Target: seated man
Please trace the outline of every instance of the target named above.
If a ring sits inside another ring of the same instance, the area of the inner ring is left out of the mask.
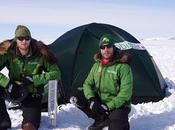
[[[130,66],[126,63],[128,62],[123,60],[127,59],[127,55],[123,53],[123,55],[114,45],[115,39],[110,34],[106,34],[101,37],[99,45],[100,52],[95,55],[95,63],[91,69],[91,70],[88,76],[83,85],[83,88],[84,94],[89,103],[88,104],[89,108],[91,111],[95,120],[94,124],[88,128],[90,129],[88,130],[100,130],[105,126],[109,126],[109,130],[129,130],[128,113],[130,112],[131,106],[131,98],[132,94],[133,82],[132,72]]]

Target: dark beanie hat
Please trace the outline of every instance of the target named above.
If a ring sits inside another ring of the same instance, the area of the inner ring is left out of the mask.
[[[112,36],[109,34],[104,34],[100,39],[100,41],[99,46],[111,44],[114,44],[114,40]]]
[[[15,38],[20,37],[26,37],[27,36],[31,37],[31,34],[29,30],[26,26],[22,25],[18,25],[15,31]]]

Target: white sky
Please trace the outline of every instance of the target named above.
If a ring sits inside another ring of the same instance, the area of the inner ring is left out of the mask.
[[[5,1],[1,1],[0,8],[0,41],[10,38],[14,38],[14,32],[18,24],[23,24],[29,27],[31,31],[33,37],[42,40],[47,44],[51,43],[64,33],[72,29],[81,25],[88,24],[93,22],[111,24],[115,26],[119,27],[127,31],[137,38],[158,37],[175,37],[175,29],[174,25],[175,21],[175,2],[172,0],[141,0],[143,1],[137,0],[87,0],[63,0],[65,1],[57,0],[36,0],[30,0],[26,1],[22,0],[7,0]]]

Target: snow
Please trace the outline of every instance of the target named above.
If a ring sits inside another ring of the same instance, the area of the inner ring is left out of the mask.
[[[166,94],[167,96],[162,100],[158,102],[152,103],[154,102],[145,103],[134,105],[132,105],[132,109],[129,115],[130,129],[133,130],[175,130],[175,72],[173,67],[175,64],[175,55],[174,51],[175,46],[175,42],[174,38],[148,38],[150,39],[141,40],[141,42],[146,48],[153,57],[168,85],[168,88]],[[63,104],[65,105],[61,105],[58,107],[57,116],[57,124],[56,128],[52,128],[50,125],[48,118],[48,113],[44,112],[42,114],[41,125],[40,130],[51,130],[49,129],[58,130],[83,130],[87,129],[89,125],[93,124],[93,119],[89,118],[80,110],[73,105],[71,104]],[[16,130],[16,129],[20,130],[22,119],[22,112],[19,110],[8,110],[10,117],[12,121],[12,129],[10,130]],[[103,129],[107,130],[107,128]]]

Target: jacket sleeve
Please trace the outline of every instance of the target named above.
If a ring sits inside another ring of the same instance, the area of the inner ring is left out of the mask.
[[[47,84],[49,80],[60,80],[61,78],[61,73],[57,65],[57,64],[47,62],[46,60],[44,64],[45,71],[44,73],[35,75],[33,77],[34,86],[37,86],[43,84]]]
[[[95,68],[95,64],[94,64],[89,73],[88,76],[85,81],[83,85],[83,91],[86,98],[86,99],[90,99],[91,97],[95,97],[95,94],[93,88],[95,83],[94,82],[94,73],[96,66]]]
[[[6,66],[8,59],[8,55],[6,54],[0,54],[0,70],[1,70]],[[9,82],[9,78],[4,75],[5,74],[0,73],[0,86],[5,88],[8,84]]]
[[[117,108],[121,107],[123,105],[127,102],[130,101],[132,94],[133,82],[133,78],[131,69],[129,65],[127,64],[122,64],[122,65],[119,71],[119,75],[121,82],[120,86],[120,90],[117,95],[116,97],[115,97],[109,102],[107,104],[110,109]]]

